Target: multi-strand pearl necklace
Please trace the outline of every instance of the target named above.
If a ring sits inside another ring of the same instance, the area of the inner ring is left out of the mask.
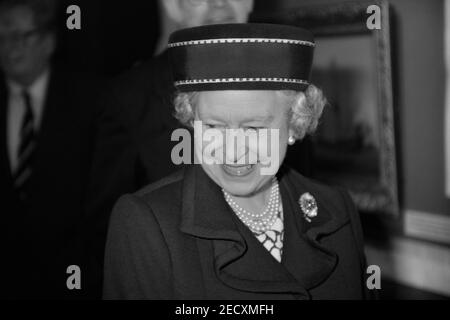
[[[235,213],[242,222],[251,229],[252,232],[257,233],[263,233],[271,229],[276,220],[278,216],[278,212],[280,204],[279,187],[278,182],[276,177],[274,176],[272,180],[272,185],[269,200],[267,206],[262,213],[253,213],[246,210],[240,206],[236,203],[228,192],[222,189],[225,199]]]

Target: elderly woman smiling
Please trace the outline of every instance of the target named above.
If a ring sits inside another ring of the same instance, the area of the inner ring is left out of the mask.
[[[295,27],[261,24],[231,24],[199,27],[177,31],[171,36],[169,47],[174,83],[179,92],[175,100],[175,115],[182,123],[195,127],[195,157],[201,165],[189,165],[179,172],[133,194],[123,196],[116,205],[111,217],[105,259],[104,298],[111,299],[363,299],[369,296],[365,286],[365,265],[362,234],[358,215],[347,193],[339,188],[332,188],[311,180],[282,165],[288,147],[316,129],[325,101],[322,92],[308,82],[312,62],[314,42],[309,32]],[[235,139],[205,139],[211,130],[225,137],[239,131],[242,136]]]
[[[233,138],[242,138],[255,136],[263,130],[270,130],[277,133],[289,133],[289,139],[285,139],[285,134],[280,142],[288,141],[291,146],[297,140],[301,140],[308,133],[313,133],[316,128],[326,100],[319,89],[310,84],[305,92],[298,92],[290,90],[267,91],[219,91],[179,93],[175,100],[175,116],[183,125],[195,127],[194,122],[210,131],[211,128],[229,130],[231,134],[214,131],[211,138],[227,140],[233,143]],[[235,153],[234,145],[230,144],[230,151],[221,150],[220,156],[211,160],[220,163],[226,163],[244,162],[253,155],[255,160],[261,157],[261,152],[251,153],[256,150],[245,150],[242,146],[240,155]],[[227,120],[215,120],[219,117],[232,117],[233,115],[242,122],[242,126],[234,125],[227,125]],[[268,159],[272,165],[274,159],[278,165],[281,154],[284,158],[285,149]],[[203,155],[195,159],[199,161],[210,154],[205,154],[205,150],[201,150]],[[204,137],[203,131],[197,127],[198,137]],[[219,103],[209,104],[211,101],[222,101]],[[179,164],[185,160],[179,157]],[[225,107],[213,107],[220,104]],[[281,108],[272,108],[273,104]],[[239,133],[239,128],[246,131]],[[279,150],[278,142],[275,149]],[[198,112],[194,111],[198,105]],[[249,140],[254,142],[256,147],[257,141]],[[189,156],[186,162],[191,161]],[[247,169],[242,171],[247,174]],[[264,135],[270,132],[264,131]],[[273,146],[275,141],[271,140]],[[230,166],[225,166],[226,170]],[[226,108],[227,104],[231,106]],[[232,158],[234,155],[237,159]]]

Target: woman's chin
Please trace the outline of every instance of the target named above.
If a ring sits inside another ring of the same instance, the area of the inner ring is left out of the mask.
[[[244,179],[247,177],[253,175],[251,174],[258,170],[258,164],[241,165],[237,165],[222,164],[220,167],[224,176],[229,179],[233,179],[240,180]]]
[[[225,164],[220,166],[221,185],[223,189],[224,189],[231,194],[237,196],[247,196],[253,194],[257,188],[263,178],[260,174],[259,165],[257,164],[245,166],[230,166]]]

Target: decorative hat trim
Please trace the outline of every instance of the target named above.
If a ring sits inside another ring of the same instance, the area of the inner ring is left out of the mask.
[[[214,44],[229,43],[277,43],[288,44],[303,45],[313,47],[315,47],[315,43],[309,41],[299,40],[286,39],[266,38],[224,38],[222,39],[213,39],[195,40],[179,42],[169,43],[168,46],[170,48],[183,46],[196,45]]]
[[[198,79],[178,81],[175,82],[175,86],[178,86],[194,84],[217,83],[225,83],[246,82],[274,82],[291,83],[295,83],[300,84],[309,85],[309,81],[299,79],[283,78],[224,78],[220,79]]]

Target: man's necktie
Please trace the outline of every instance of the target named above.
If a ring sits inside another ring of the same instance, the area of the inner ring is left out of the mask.
[[[25,110],[20,132],[20,142],[18,150],[18,160],[16,169],[13,174],[14,186],[22,200],[26,200],[29,196],[29,183],[32,172],[32,168],[35,146],[36,140],[34,126],[34,118],[30,95],[25,90],[22,94],[23,101],[25,106]]]

